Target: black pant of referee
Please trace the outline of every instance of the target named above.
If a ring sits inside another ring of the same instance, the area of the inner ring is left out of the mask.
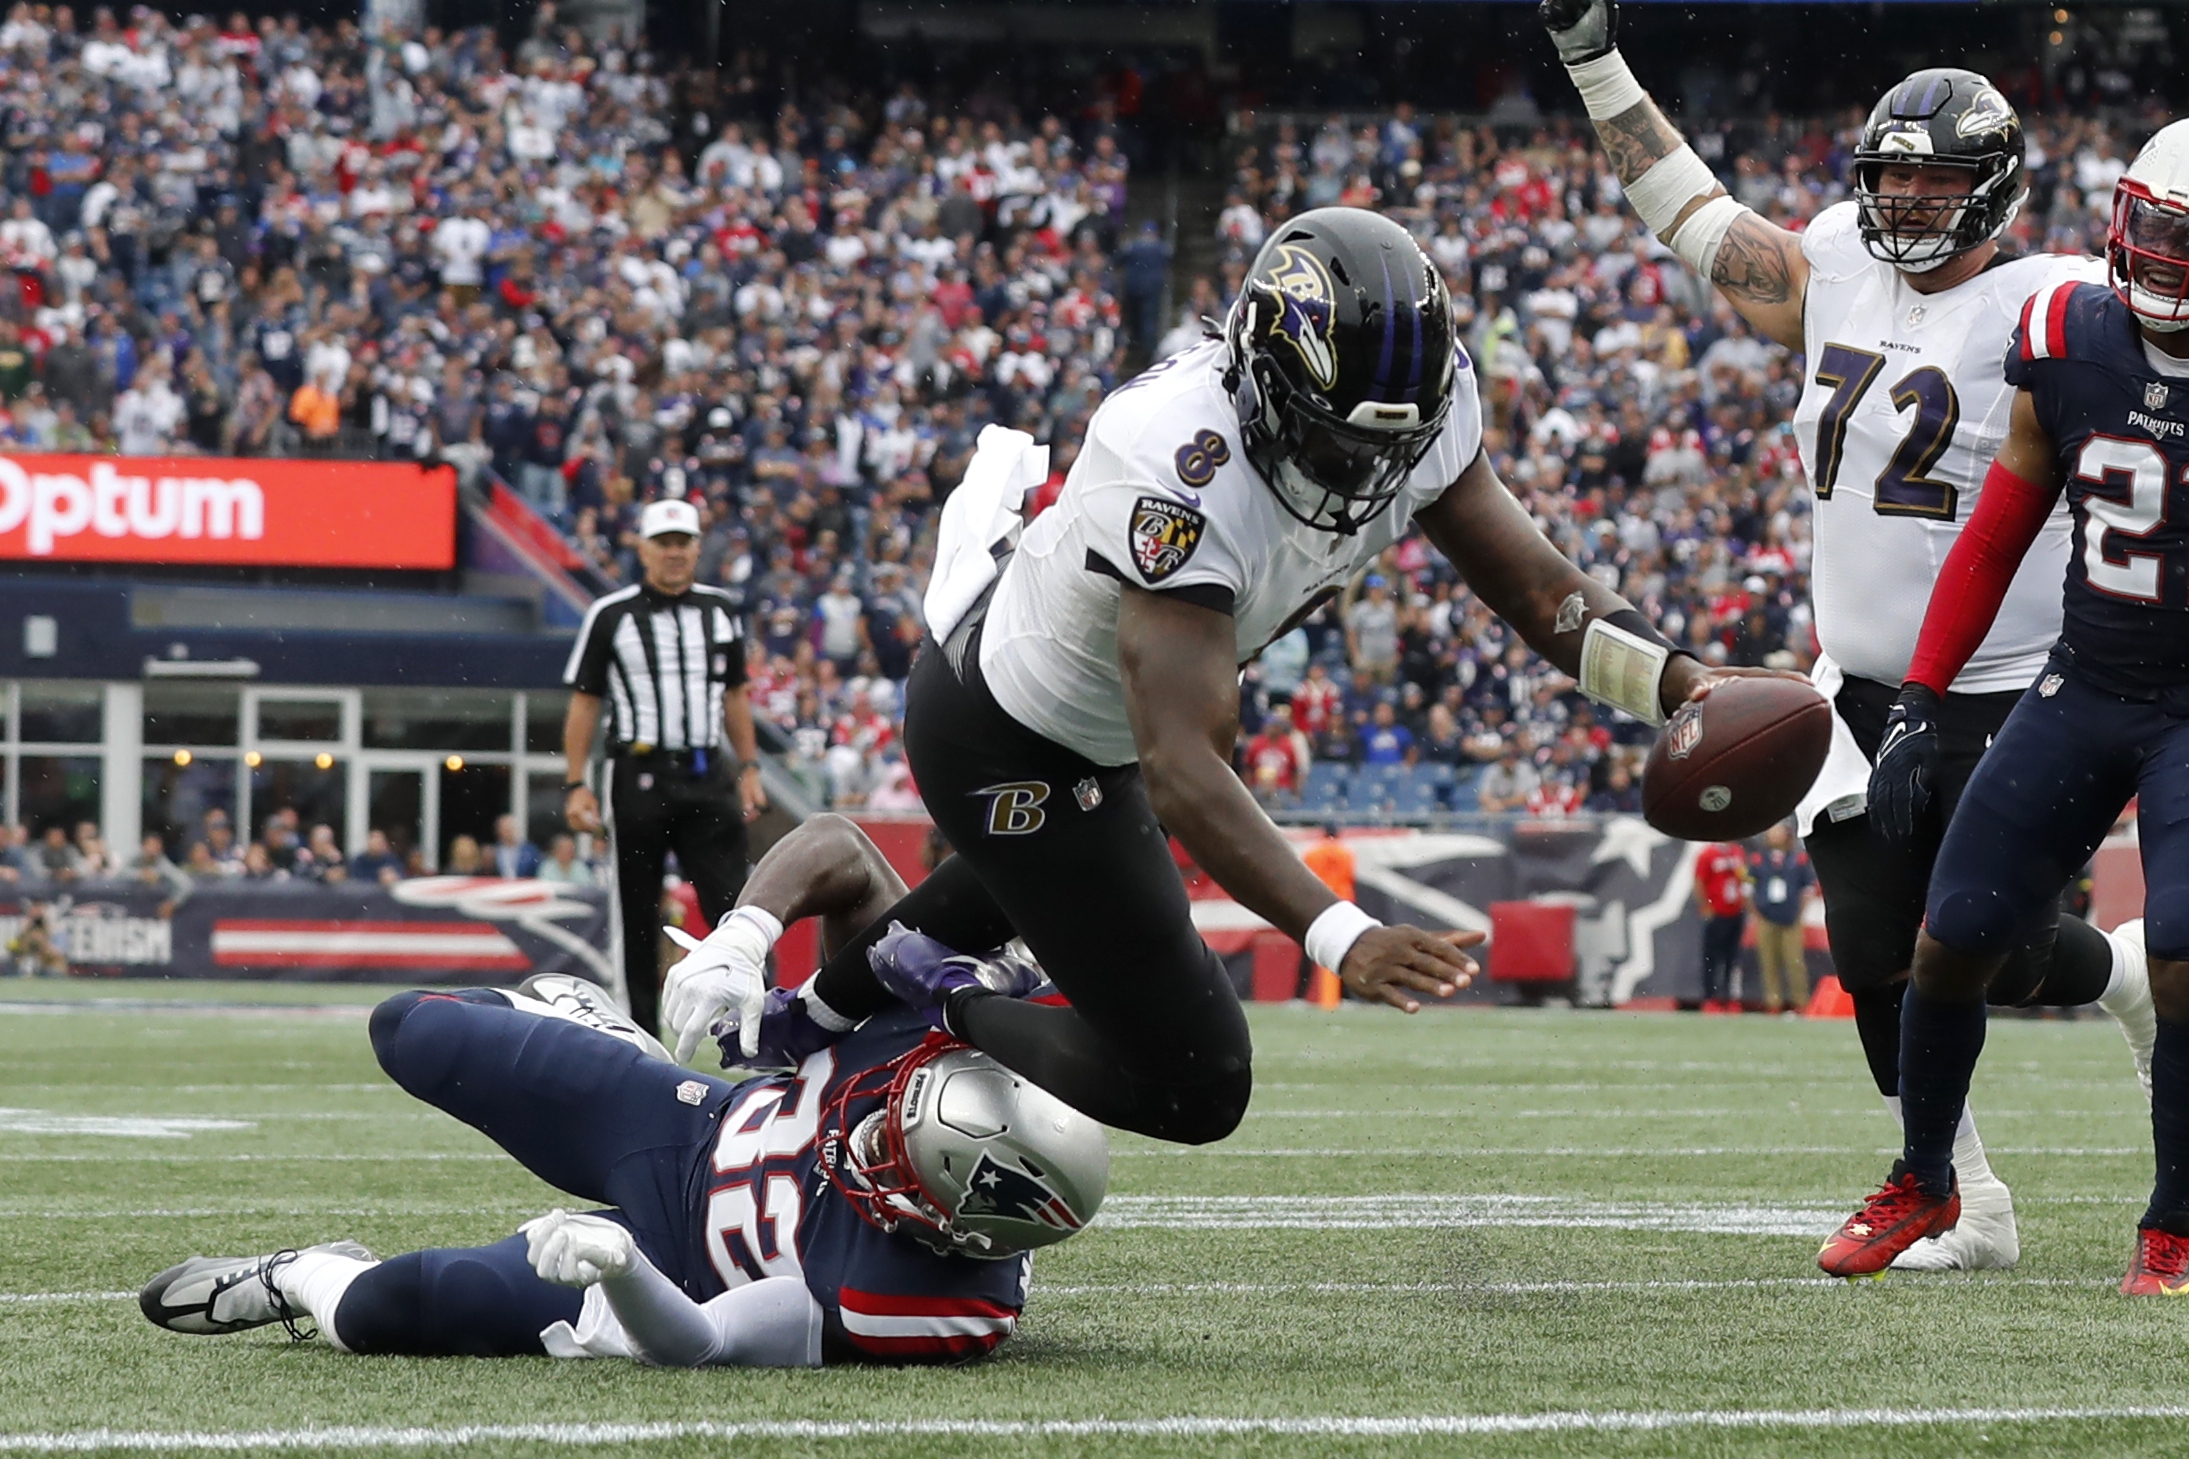
[[[590,607],[564,674],[572,692],[564,733],[567,773],[565,813],[572,830],[609,833],[615,871],[613,912],[631,1015],[646,1030],[658,1029],[661,894],[666,857],[673,849],[684,877],[694,886],[708,928],[731,910],[748,870],[745,824],[764,807],[739,617],[734,600],[719,590],[694,586],[700,526],[697,510],[684,501],[656,501],[641,512],[638,551],[645,582],[604,596]],[[611,715],[605,795],[597,797],[584,778],[604,706]]]

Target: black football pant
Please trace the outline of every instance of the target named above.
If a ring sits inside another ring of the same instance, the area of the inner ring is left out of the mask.
[[[1739,957],[1742,936],[1746,925],[1745,913],[1729,916],[1708,915],[1703,921],[1703,998],[1706,1003],[1727,1001],[1733,997],[1732,984]]]
[[[1887,1096],[1898,1095],[1902,1002],[1937,852],[1947,825],[1988,746],[2022,696],[2022,691],[1944,695],[1939,716],[1940,768],[1918,844],[1905,851],[1874,832],[1867,814],[1834,823],[1819,817],[1804,844],[1818,876],[1835,974],[1854,1001],[1859,1036],[1877,1087]],[[2022,929],[2018,946],[1988,992],[1994,1006],[2077,1005],[2096,1000],[2111,976],[2111,951],[2101,934],[2080,919],[2060,915],[2055,904]],[[1873,761],[1898,689],[1848,675],[1834,703],[1866,757]]]
[[[956,853],[820,971],[819,994],[838,1011],[857,1018],[890,1005],[865,955],[893,919],[962,951],[982,952],[1021,936],[1070,1007],[1043,1006],[989,996],[966,1001],[960,1031],[978,1047],[1095,1120],[1152,1137],[1197,1144],[1221,1139],[1237,1128],[1251,1092],[1251,1043],[1238,996],[1222,964],[1195,930],[1182,879],[1136,766],[1102,768],[1026,728],[1000,709],[979,674],[977,629],[958,673],[933,642],[924,646],[907,684],[906,749],[923,801]]]
[[[714,753],[705,772],[692,773],[687,755],[662,753],[647,756],[621,755],[613,759],[603,817],[610,833],[615,880],[613,900],[631,1016],[644,1030],[657,1034],[660,979],[660,906],[667,853],[674,849],[682,875],[694,886],[707,927],[693,930],[700,937],[732,909],[748,871],[746,826],[729,756]]]

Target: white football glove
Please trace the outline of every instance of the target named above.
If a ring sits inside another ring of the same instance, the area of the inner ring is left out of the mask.
[[[729,1018],[738,1024],[740,1048],[747,1058],[757,1053],[760,1021],[767,996],[766,959],[783,927],[772,915],[756,907],[736,908],[703,942],[672,926],[663,930],[689,954],[668,970],[660,1008],[666,1025],[676,1033],[675,1058],[680,1063],[687,1062],[719,1019]]]
[[[541,1278],[564,1286],[589,1287],[605,1278],[625,1274],[637,1258],[635,1243],[628,1229],[601,1217],[571,1213],[558,1208],[519,1227],[528,1240],[527,1259]]]

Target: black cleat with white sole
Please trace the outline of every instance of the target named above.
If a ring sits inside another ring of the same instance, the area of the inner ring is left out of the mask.
[[[197,1335],[221,1335],[281,1323],[298,1341],[310,1336],[297,1325],[306,1315],[295,1310],[277,1287],[275,1274],[301,1254],[294,1249],[267,1255],[239,1257],[193,1257],[153,1277],[140,1292],[140,1307],[147,1320],[169,1330]],[[374,1261],[372,1252],[356,1242],[342,1240],[305,1249]]]

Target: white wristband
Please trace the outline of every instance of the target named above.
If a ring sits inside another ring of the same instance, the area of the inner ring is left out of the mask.
[[[1717,189],[1717,178],[1688,145],[1684,144],[1657,162],[1625,188],[1627,198],[1647,227],[1661,239],[1667,238],[1683,207]]]
[[[1383,925],[1353,902],[1340,900],[1324,910],[1308,928],[1303,946],[1311,962],[1337,973],[1354,943],[1369,930]]]
[[[1726,235],[1743,214],[1752,213],[1752,209],[1728,195],[1711,200],[1695,211],[1666,242],[1680,258],[1706,280],[1711,279],[1715,258]]]
[[[1661,726],[1667,719],[1660,702],[1660,683],[1671,650],[1598,617],[1588,622],[1581,654],[1579,689],[1588,698],[1620,709],[1652,726]]]
[[[1567,67],[1591,120],[1598,121],[1618,116],[1647,100],[1647,95],[1618,50],[1614,49],[1606,55]]]
[[[710,935],[709,940],[749,947],[754,936],[760,939],[758,955],[764,958],[784,933],[784,925],[773,914],[756,905],[738,906],[722,920]]]

